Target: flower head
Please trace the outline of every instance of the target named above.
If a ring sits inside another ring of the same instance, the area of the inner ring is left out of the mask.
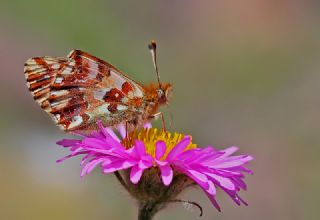
[[[161,199],[163,203],[174,197],[192,183],[196,183],[202,188],[216,208],[220,211],[220,208],[215,199],[216,193],[216,189],[220,188],[228,194],[238,205],[246,203],[239,197],[238,192],[242,189],[246,190],[246,185],[243,180],[244,176],[244,172],[251,173],[251,171],[243,166],[253,159],[250,155],[245,155],[231,156],[239,149],[236,147],[230,147],[223,150],[218,150],[213,147],[198,148],[196,144],[192,143],[192,137],[182,134],[159,131],[155,128],[147,128],[126,134],[123,126],[119,126],[118,131],[121,135],[120,139],[111,128],[106,128],[99,122],[99,131],[95,132],[90,135],[84,136],[82,140],[66,139],[56,143],[70,149],[71,153],[57,162],[60,162],[68,158],[80,155],[84,155],[81,162],[82,167],[81,176],[88,174],[99,165],[104,173],[110,173],[118,171],[122,171],[127,178],[128,191],[137,198],[141,200],[152,200]],[[160,188],[165,190],[166,192],[170,191],[172,195],[170,196],[162,194]],[[159,193],[155,193],[158,189]]]

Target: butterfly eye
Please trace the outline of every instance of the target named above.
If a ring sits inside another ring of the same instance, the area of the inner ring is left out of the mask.
[[[162,98],[164,95],[164,91],[162,89],[158,89],[157,92],[158,98]]]

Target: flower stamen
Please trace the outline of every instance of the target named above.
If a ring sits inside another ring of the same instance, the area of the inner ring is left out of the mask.
[[[159,160],[165,160],[167,157],[169,153],[185,136],[184,134],[178,133],[173,133],[162,131],[160,131],[156,128],[151,128],[147,129],[143,129],[139,131],[135,130],[127,135],[127,138],[123,139],[121,143],[128,149],[135,145],[134,144],[135,140],[139,140],[145,143],[146,151],[151,157],[156,158],[156,146],[157,142],[162,141],[165,143],[166,147],[165,153],[163,155]],[[197,148],[197,145],[191,142],[188,145],[185,149],[185,151]]]

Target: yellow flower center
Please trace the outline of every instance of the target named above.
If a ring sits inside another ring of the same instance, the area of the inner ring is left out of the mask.
[[[172,133],[168,132],[160,131],[156,128],[152,128],[148,129],[143,129],[138,131],[136,130],[133,131],[128,134],[127,138],[122,140],[122,144],[128,149],[132,147],[134,145],[134,141],[137,140],[144,142],[146,149],[147,153],[153,157],[154,159],[155,157],[156,145],[156,142],[160,140],[165,142],[166,144],[166,151],[162,159],[165,159],[170,151],[175,147],[177,143],[181,141],[184,137],[185,136],[184,134],[176,133]],[[192,149],[197,148],[197,145],[192,143],[192,140],[187,147],[186,146],[185,151],[188,150]]]

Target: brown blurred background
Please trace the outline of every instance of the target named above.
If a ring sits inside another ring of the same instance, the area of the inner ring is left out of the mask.
[[[26,87],[23,71],[23,64],[29,57],[46,55],[59,56],[67,55],[71,49],[82,49],[108,61],[127,73],[135,80],[145,83],[156,80],[147,44],[152,38],[158,41],[158,59],[162,80],[172,82],[174,86],[174,96],[169,110],[173,115],[172,130],[193,134],[196,143],[202,146],[210,144],[221,148],[231,145],[241,146],[241,152],[253,154],[255,159],[250,166],[256,174],[247,178],[249,191],[241,193],[250,207],[237,207],[224,193],[219,192],[218,199],[223,209],[222,213],[217,213],[201,190],[194,190],[184,193],[181,197],[199,202],[204,208],[204,219],[226,220],[230,219],[291,220],[306,219],[315,220],[320,219],[320,159],[320,97],[320,5],[319,1],[280,0],[216,1],[169,0],[153,1],[57,0],[53,1],[19,0],[0,0],[0,6],[0,96],[1,100],[0,129],[0,219],[54,220],[59,219],[77,220],[136,219],[136,205],[121,188],[112,175],[104,176],[97,170],[86,178],[80,179],[79,159],[73,159],[58,166],[54,161],[68,152],[55,145],[56,141],[66,136],[52,123],[50,119],[33,100]],[[180,204],[176,204],[158,214],[155,219],[197,219],[198,210],[188,211]]]

